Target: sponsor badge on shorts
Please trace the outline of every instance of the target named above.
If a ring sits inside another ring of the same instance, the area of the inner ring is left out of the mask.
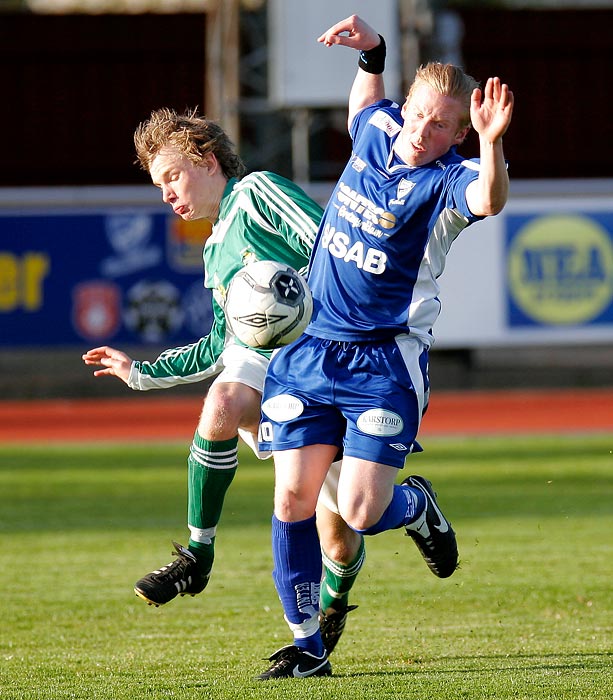
[[[291,420],[301,415],[304,409],[304,404],[297,398],[288,394],[282,394],[270,398],[263,402],[262,407],[262,411],[267,417],[276,422],[283,422]]]
[[[390,436],[397,435],[402,432],[404,425],[402,417],[396,413],[385,409],[370,409],[360,415],[357,421],[358,428],[365,434],[377,436]]]

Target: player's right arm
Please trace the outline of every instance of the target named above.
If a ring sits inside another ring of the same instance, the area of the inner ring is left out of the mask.
[[[214,321],[209,334],[192,344],[163,351],[155,361],[151,362],[133,360],[123,352],[108,346],[102,346],[90,350],[81,357],[86,365],[96,365],[104,368],[94,371],[94,376],[116,376],[121,379],[131,388],[137,390],[163,389],[182,384],[202,381],[219,371],[216,365],[225,345],[226,324],[223,310],[213,301]]]
[[[316,40],[327,46],[342,45],[361,51],[368,51],[376,47],[382,42],[378,33],[357,15],[353,15],[333,25]],[[360,110],[384,98],[385,94],[383,74],[373,74],[359,67],[350,92],[348,108],[348,127],[350,128],[354,117]]]

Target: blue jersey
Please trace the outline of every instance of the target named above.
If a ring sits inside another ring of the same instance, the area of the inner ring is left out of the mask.
[[[467,185],[478,177],[479,161],[463,159],[452,149],[433,163],[418,167],[408,166],[396,156],[393,146],[403,124],[400,108],[390,100],[382,100],[360,111],[353,120],[350,131],[353,142],[352,156],[337,184],[325,211],[315,244],[308,272],[308,281],[314,297],[314,314],[306,333],[321,338],[346,341],[369,341],[386,339],[407,332],[418,337],[428,346],[432,343],[432,327],[440,311],[438,279],[443,272],[446,256],[453,241],[466,226],[481,218],[472,214],[468,208],[465,195]]]

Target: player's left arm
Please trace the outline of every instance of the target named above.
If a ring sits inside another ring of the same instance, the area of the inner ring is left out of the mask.
[[[466,191],[466,200],[471,212],[478,216],[490,216],[499,213],[505,205],[508,198],[509,188],[509,181],[506,162],[504,157],[502,139],[510,124],[513,110],[514,100],[513,93],[497,78],[489,78],[483,92],[477,87],[472,94],[470,111],[472,124],[479,137],[480,149],[480,166],[478,178],[469,184]]]

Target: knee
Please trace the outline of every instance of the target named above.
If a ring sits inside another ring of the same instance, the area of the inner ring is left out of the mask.
[[[252,404],[259,407],[258,394],[250,403],[238,387],[229,383],[212,386],[205,400],[198,425],[198,431],[203,438],[213,440],[229,439],[237,434],[239,427],[243,427],[246,414],[251,418]],[[248,398],[252,399],[250,393]]]
[[[276,517],[280,520],[287,522],[296,522],[310,518],[315,514],[315,504],[307,494],[300,491],[289,490],[275,491],[274,510]]]
[[[359,535],[366,533],[372,527],[377,524],[380,519],[381,514],[377,512],[372,512],[372,510],[367,508],[349,508],[343,509],[339,507],[340,513],[350,529]]]
[[[349,527],[340,532],[336,532],[334,537],[325,537],[323,533],[320,538],[324,552],[328,557],[334,561],[347,565],[355,559],[360,547],[362,536]]]
[[[205,400],[203,410],[203,414],[219,414],[226,415],[233,412],[234,408],[238,404],[236,393],[233,389],[232,385],[228,384],[213,384],[210,389]]]

